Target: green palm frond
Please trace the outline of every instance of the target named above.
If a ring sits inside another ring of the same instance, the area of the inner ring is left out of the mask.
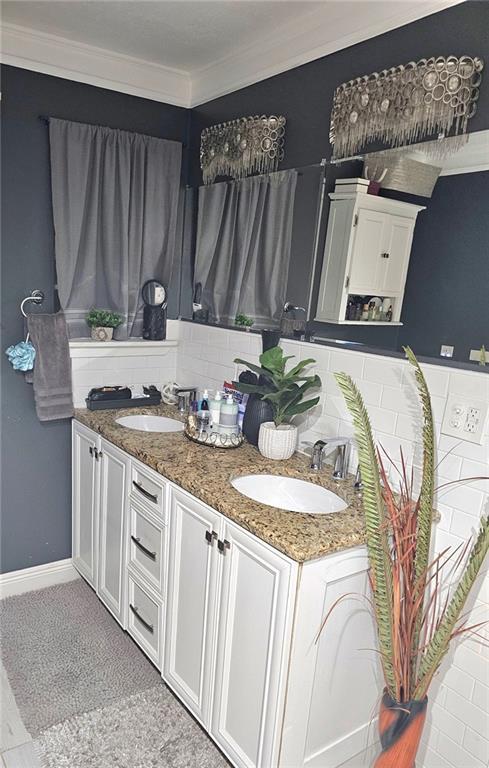
[[[378,628],[379,644],[385,679],[389,691],[393,696],[395,689],[395,680],[392,662],[392,576],[390,568],[388,534],[385,516],[378,462],[368,415],[360,393],[350,376],[343,373],[335,373],[335,377],[342,392],[347,406],[353,419],[358,450],[358,456],[363,484],[363,499],[367,536],[367,548],[371,570],[375,610]]]
[[[482,520],[478,536],[472,548],[463,574],[451,599],[440,623],[423,655],[420,665],[417,686],[415,690],[414,698],[421,699],[425,696],[431,681],[448,649],[453,634],[470,591],[477,577],[485,557],[489,549],[489,515]]]
[[[434,442],[435,434],[430,395],[424,375],[416,358],[410,347],[403,347],[410,364],[415,368],[415,378],[423,414],[423,428],[422,432],[423,448],[423,468],[418,510],[416,540],[415,572],[419,589],[424,591],[430,556],[431,534],[432,530],[435,475],[435,451]],[[423,611],[422,606],[418,614],[414,631],[413,642],[414,649],[417,648],[421,632]],[[413,678],[415,677],[419,658],[415,651],[412,656]]]

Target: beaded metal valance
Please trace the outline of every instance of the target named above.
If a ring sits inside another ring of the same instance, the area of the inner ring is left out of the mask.
[[[439,56],[426,59],[363,76],[342,84],[335,90],[330,131],[330,141],[333,146],[333,157],[337,159],[351,156],[371,141],[380,140],[394,147],[417,141],[438,131],[447,134],[452,131],[456,135],[466,134],[468,121],[475,114],[484,63],[480,57]]]
[[[254,172],[262,173],[275,171],[284,155],[285,116],[250,116],[205,128],[201,134],[200,162],[205,184],[213,182],[218,175],[230,176],[236,179],[242,178]]]

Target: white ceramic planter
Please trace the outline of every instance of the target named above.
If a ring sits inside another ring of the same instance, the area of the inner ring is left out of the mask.
[[[98,341],[108,341],[112,340],[114,328],[110,327],[91,327],[91,339]]]
[[[297,427],[290,424],[284,424],[276,427],[274,422],[263,422],[260,427],[258,442],[258,447],[262,455],[267,458],[275,460],[284,460],[290,458],[293,454],[296,448],[297,440]]]

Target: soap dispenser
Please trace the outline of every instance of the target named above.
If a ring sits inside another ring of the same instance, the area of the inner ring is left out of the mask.
[[[210,400],[209,405],[210,415],[211,421],[213,425],[219,425],[220,421],[222,402],[221,392],[218,390],[216,390],[215,398]]]
[[[233,432],[237,431],[238,419],[238,404],[234,402],[232,394],[229,394],[221,407],[220,414],[220,425],[225,428],[226,431]]]

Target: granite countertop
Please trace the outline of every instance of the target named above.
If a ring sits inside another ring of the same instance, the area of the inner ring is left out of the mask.
[[[114,421],[121,416],[140,414],[162,415],[173,418],[181,418],[175,407],[161,405],[152,407],[93,411],[82,409],[75,410],[75,418],[162,475],[289,557],[298,562],[316,559],[328,554],[363,544],[365,535],[361,498],[353,487],[353,476],[342,482],[332,479],[332,468],[326,465],[320,472],[310,471],[307,457],[298,453],[285,462],[265,459],[256,448],[246,443],[239,448],[226,450],[198,445],[190,441],[181,433],[150,433],[125,428]],[[343,499],[349,506],[342,512],[320,515],[293,512],[264,505],[247,498],[232,487],[229,480],[236,476],[254,473],[285,475],[309,481],[327,487]]]

